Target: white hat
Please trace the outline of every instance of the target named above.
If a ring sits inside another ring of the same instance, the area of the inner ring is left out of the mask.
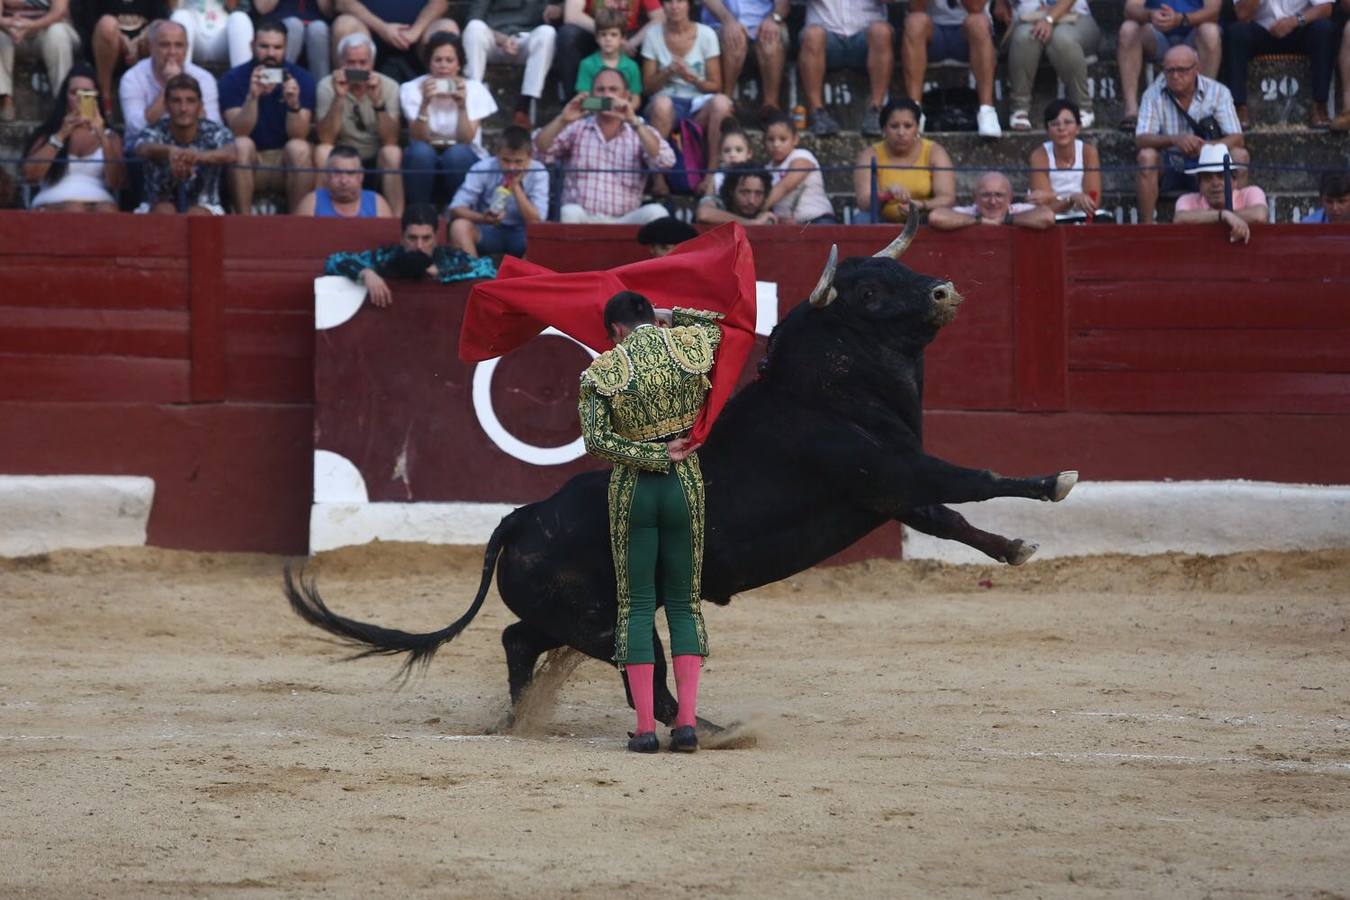
[[[1245,164],[1232,162],[1229,149],[1224,143],[1210,143],[1203,146],[1196,166],[1184,170],[1187,175],[1210,172],[1223,173],[1225,160],[1229,162],[1230,168],[1235,169],[1246,168]]]

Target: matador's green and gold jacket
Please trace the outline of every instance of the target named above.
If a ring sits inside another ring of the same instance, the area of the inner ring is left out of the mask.
[[[617,464],[657,472],[669,472],[670,460],[666,442],[689,431],[701,411],[710,383],[708,378],[722,334],[716,323],[722,314],[679,308],[673,311],[673,328],[641,327],[629,334],[617,347],[598,356],[581,376],[579,407],[582,434],[589,453]]]

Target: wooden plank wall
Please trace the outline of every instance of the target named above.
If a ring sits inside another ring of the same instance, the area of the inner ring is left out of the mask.
[[[920,235],[904,261],[918,271],[953,280],[967,299],[958,317],[928,352],[929,449],[961,462],[1025,472],[1075,465],[1096,478],[1242,477],[1350,483],[1350,228],[1283,226],[1257,228],[1251,245],[1235,248],[1214,227],[1091,227],[1035,234],[1012,229]],[[0,473],[143,474],[157,481],[150,542],[172,548],[302,552],[306,545],[314,419],[312,280],[327,253],[397,240],[397,224],[290,219],[93,216],[3,212],[0,220]],[[833,241],[845,257],[872,253],[894,235],[887,227],[806,229],[783,226],[750,230],[761,280],[777,281],[783,310],[808,294]],[[563,271],[612,266],[643,257],[633,228],[545,225],[530,231],[530,258]]]

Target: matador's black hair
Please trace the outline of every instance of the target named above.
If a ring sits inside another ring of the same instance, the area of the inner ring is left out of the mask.
[[[655,312],[649,300],[641,294],[631,291],[621,291],[607,301],[604,313],[604,323],[607,334],[612,334],[613,326],[621,324],[631,329],[641,324],[653,324],[655,320]]]

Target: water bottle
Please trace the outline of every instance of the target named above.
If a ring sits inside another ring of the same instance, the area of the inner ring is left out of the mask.
[[[805,106],[800,104],[793,108],[792,118],[795,130],[801,132],[806,129],[808,120],[808,112]]]
[[[491,200],[488,207],[488,212],[497,215],[504,215],[508,202],[511,198],[512,192],[510,187],[503,183],[494,189]]]

